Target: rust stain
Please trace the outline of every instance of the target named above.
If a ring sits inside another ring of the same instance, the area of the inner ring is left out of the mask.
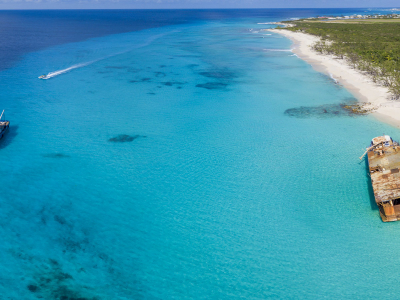
[[[388,136],[381,136],[373,139],[371,143],[371,147],[367,149],[369,169],[376,202],[379,208],[381,217],[384,222],[392,221],[396,221],[400,219],[400,176],[399,172],[400,164],[400,148],[399,143],[395,142]]]

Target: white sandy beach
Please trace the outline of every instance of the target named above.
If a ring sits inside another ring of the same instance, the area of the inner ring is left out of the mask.
[[[271,29],[270,31],[283,35],[293,41],[293,52],[300,58],[311,64],[315,70],[327,74],[336,79],[338,83],[342,85],[347,89],[361,102],[370,102],[372,107],[377,110],[372,114],[381,121],[385,122],[393,126],[400,128],[400,101],[394,101],[390,100],[390,94],[388,89],[375,83],[367,76],[350,66],[343,60],[326,55],[322,55],[311,49],[311,45],[315,43],[319,38],[308,34],[286,30],[281,30]]]

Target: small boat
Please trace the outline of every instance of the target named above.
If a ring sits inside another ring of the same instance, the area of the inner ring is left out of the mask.
[[[42,75],[37,78],[41,79],[48,79],[49,78],[48,75]]]
[[[6,120],[2,120],[4,113],[4,109],[0,117],[0,139],[2,139],[6,133],[7,133],[9,128],[9,124],[10,122]]]

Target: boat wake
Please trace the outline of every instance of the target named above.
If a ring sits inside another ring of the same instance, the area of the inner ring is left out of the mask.
[[[50,72],[46,75],[43,75],[38,78],[42,79],[46,79],[46,80],[54,77],[65,73],[77,68],[80,68],[88,65],[94,62],[95,61],[91,62],[90,62],[79,64],[74,65],[65,69],[60,70],[52,72]]]
[[[74,69],[81,68],[106,59],[126,53],[131,51],[135,49],[141,48],[149,45],[154,41],[159,38],[168,34],[175,32],[177,32],[177,30],[175,30],[170,32],[156,35],[147,39],[147,41],[141,44],[139,44],[126,50],[111,54],[101,58],[87,62],[74,65],[64,69],[52,72],[50,72],[46,75],[42,75],[37,78],[41,79],[49,79],[68,72]]]

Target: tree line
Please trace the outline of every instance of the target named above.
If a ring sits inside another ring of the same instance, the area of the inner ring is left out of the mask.
[[[302,32],[314,35],[320,37],[320,41],[312,45],[313,49],[322,54],[328,54],[347,61],[353,67],[370,76],[373,81],[387,87],[390,91],[395,99],[400,99],[400,23],[391,23],[353,24],[340,23],[292,21],[295,26],[284,28],[288,30]]]

